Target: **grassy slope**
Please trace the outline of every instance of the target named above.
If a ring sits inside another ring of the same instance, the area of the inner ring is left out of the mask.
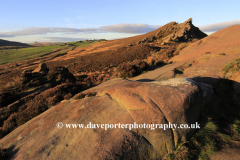
[[[70,42],[66,43],[77,47],[86,47],[97,43],[100,41],[82,41],[78,42]]]
[[[230,62],[225,66],[224,67],[222,70],[226,78],[231,78],[231,77],[234,73],[239,72],[240,68],[240,57],[235,60]]]
[[[25,60],[39,57],[53,53],[53,52],[63,50],[63,52],[66,52],[73,49],[74,46],[79,47],[84,47],[92,45],[98,43],[98,41],[90,42],[92,41],[85,41],[81,42],[70,42],[67,44],[73,44],[68,46],[62,45],[50,45],[38,47],[25,48],[15,49],[6,49],[0,50],[0,65],[3,64]]]
[[[18,49],[12,49],[0,50],[0,64],[5,64],[7,63],[20,61],[28,59],[35,58],[42,56],[45,56],[43,55],[48,54],[56,49],[59,49],[65,47],[63,46],[51,46],[52,45],[48,46],[36,47]]]
[[[17,46],[22,47],[31,47],[31,45],[19,42],[9,41],[0,39],[0,47],[5,46],[10,46],[8,47],[12,46],[16,46],[15,47]]]

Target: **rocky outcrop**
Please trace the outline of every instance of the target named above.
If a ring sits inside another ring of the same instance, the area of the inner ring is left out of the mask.
[[[40,63],[38,68],[37,68],[32,72],[46,72],[50,69],[48,69],[46,63]]]
[[[167,28],[167,31],[172,31],[172,33],[167,36],[163,38],[162,44],[177,42],[183,42],[190,41],[194,39],[199,39],[203,38],[207,36],[206,34],[199,30],[199,28],[195,27],[192,23],[192,18],[189,19],[183,23],[177,24],[179,23],[174,23],[171,27]],[[157,36],[159,34],[158,32]]]
[[[201,39],[208,36],[192,24],[192,18],[191,18],[189,19],[183,23],[179,23],[173,22],[169,23],[166,25],[160,28],[158,32],[154,35],[149,36],[137,42],[137,44],[145,44],[155,42],[161,42],[161,45],[169,44],[174,43],[178,43],[191,41],[194,39]]]
[[[0,140],[0,146],[7,148],[10,155],[16,159],[158,159],[170,152],[174,150],[179,143],[190,138],[196,129],[185,128],[185,129],[178,128],[180,124],[194,124],[199,121],[199,117],[202,107],[211,100],[212,90],[210,85],[199,83],[187,78],[182,78],[165,81],[139,82],[121,79],[114,79],[103,83],[95,87],[80,93],[70,100],[65,100],[21,126]],[[139,124],[138,128],[121,127],[116,129],[110,128],[106,130],[101,128],[101,124]],[[77,128],[66,128],[66,124],[86,124],[83,129]],[[161,125],[177,124],[177,128],[161,128]],[[159,124],[159,128],[150,127],[155,124]],[[99,124],[98,128],[89,124]],[[145,129],[140,126],[145,124]],[[90,125],[91,129],[85,128]]]
[[[44,62],[39,65],[39,67],[32,71],[30,70],[24,70],[21,77],[22,86],[26,88],[33,87],[34,87],[48,83],[50,83],[52,87],[62,83],[69,82],[75,82],[76,80],[76,79],[72,73],[70,73],[68,69],[64,67],[56,67],[52,69],[49,70]]]
[[[75,82],[76,80],[76,79],[72,73],[70,73],[68,69],[64,67],[55,67],[54,69],[50,70],[48,74],[47,73],[47,78],[48,80],[51,84],[53,86],[60,84],[64,82]]]
[[[130,63],[126,63],[120,64],[117,68],[118,76],[122,78],[131,77],[133,77],[140,74],[144,71],[147,70],[147,63],[143,61],[139,60],[136,60]]]
[[[43,84],[46,83],[47,79],[46,81],[46,76],[47,72],[43,71],[45,72],[33,72],[30,70],[25,70],[22,72],[21,79],[22,87],[25,88],[29,88],[38,86]]]
[[[46,74],[47,74],[49,70],[46,64],[47,63],[40,63],[38,67],[39,68],[34,69],[33,71],[31,70],[24,70],[22,73],[21,81],[22,81],[23,86],[34,87],[38,85],[40,85],[46,83]]]

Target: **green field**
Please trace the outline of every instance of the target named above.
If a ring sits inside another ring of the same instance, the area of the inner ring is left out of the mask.
[[[80,41],[76,42],[69,42],[66,44],[72,45],[78,47],[86,47],[91,45],[94,44],[98,43],[100,41]]]
[[[73,49],[75,48],[73,47],[84,47],[92,45],[97,43],[100,41],[82,41],[80,42],[74,42],[62,43],[54,45],[50,45],[38,47],[23,48],[17,49],[6,49],[0,50],[0,65],[2,64],[6,64],[11,62],[15,62],[24,60],[31,59],[48,55],[54,53],[58,52],[61,53],[65,53]]]
[[[0,50],[0,64],[4,64],[12,62],[20,61],[28,59],[36,58],[42,56],[43,56],[52,52],[56,49],[60,49],[66,47],[64,46],[54,46],[48,45],[50,46],[34,47],[29,48],[15,49],[10,49]]]

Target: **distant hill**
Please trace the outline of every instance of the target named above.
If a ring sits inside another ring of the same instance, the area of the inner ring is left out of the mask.
[[[32,46],[24,43],[23,43],[11,41],[4,40],[0,39],[0,47],[3,46],[19,46],[30,47]]]
[[[29,43],[30,45],[40,47],[41,46],[52,45],[56,44],[60,44],[62,42],[35,42],[33,43]]]

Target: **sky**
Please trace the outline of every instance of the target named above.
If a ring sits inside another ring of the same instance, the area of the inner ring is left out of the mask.
[[[146,33],[156,29],[170,22],[174,21],[181,23],[191,18],[193,19],[193,24],[207,34],[213,33],[223,28],[236,24],[240,24],[240,9],[239,11],[240,1],[236,0],[180,0],[131,0],[40,0],[0,0],[0,39],[27,43],[31,43],[36,41],[41,42],[66,42],[90,39],[115,39],[133,36]]]

